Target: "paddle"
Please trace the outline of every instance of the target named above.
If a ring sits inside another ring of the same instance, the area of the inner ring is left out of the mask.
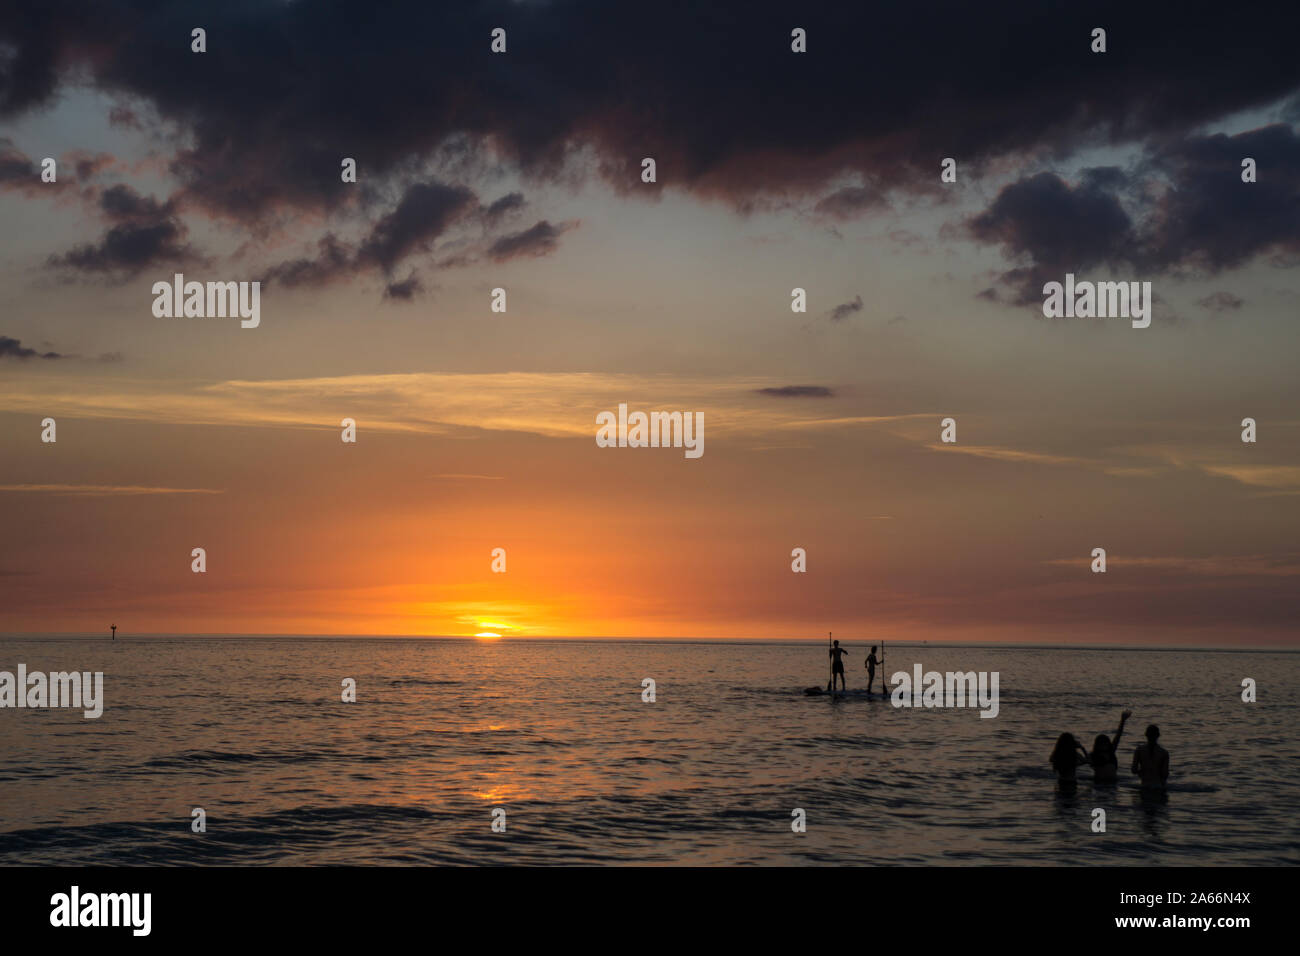
[[[827,688],[827,694],[833,694],[833,656],[830,652],[832,648],[831,639],[832,632],[828,631],[828,662],[829,678]]]

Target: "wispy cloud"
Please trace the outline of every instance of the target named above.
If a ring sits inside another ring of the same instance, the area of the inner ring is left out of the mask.
[[[554,225],[543,219],[527,230],[503,236],[495,241],[488,250],[488,256],[496,262],[503,262],[513,258],[545,255],[555,250],[561,235],[577,224],[570,222]]]
[[[802,385],[791,385],[776,387],[767,387],[756,389],[757,393],[769,396],[782,398],[793,397],[833,397],[834,393],[831,388],[824,386]]]
[[[1215,477],[1229,479],[1249,488],[1261,489],[1270,494],[1288,494],[1300,492],[1300,465],[1269,463],[1219,463],[1213,460],[1222,455],[1222,450],[1207,445],[1175,447],[1169,444],[1150,447],[1138,446],[1122,450],[1135,456],[1160,459],[1166,469],[1192,470]],[[1281,422],[1279,426],[1290,424]]]
[[[843,427],[857,425],[870,425],[903,422],[918,419],[935,419],[934,413],[909,413],[905,414],[880,416],[842,416],[829,418],[797,419],[780,423],[777,427],[805,429]]]
[[[1201,465],[1202,470],[1210,474],[1231,479],[1245,485],[1275,490],[1284,489],[1300,489],[1300,466],[1274,465]]]
[[[97,497],[149,495],[223,494],[221,489],[189,488],[175,488],[151,486],[121,485],[93,485],[24,483],[0,485],[0,492],[23,493],[43,493],[68,496]]]
[[[836,305],[828,314],[829,319],[833,322],[839,322],[860,311],[863,309],[863,301],[860,294],[850,301]]]
[[[1287,553],[1268,555],[1226,555],[1191,557],[1165,556],[1124,556],[1111,553],[1107,555],[1108,564],[1126,568],[1143,568],[1187,574],[1220,577],[1243,576],[1280,577],[1300,576],[1300,553]],[[1089,565],[1091,557],[1053,558],[1043,563],[1053,566],[1079,567]]]
[[[271,380],[234,380],[196,385],[145,380],[0,382],[0,408],[74,417],[144,422],[336,429],[344,416],[354,418],[362,429],[440,434],[459,429],[525,432],[553,437],[593,437],[596,413],[626,403],[633,409],[688,409],[705,413],[711,435],[768,433],[780,429],[819,429],[895,422],[923,415],[809,417],[802,402],[773,402],[754,393],[767,383],[754,379],[708,380],[663,375],[647,376],[578,372],[548,373],[410,373]]]
[[[1076,457],[1034,452],[996,446],[988,446],[936,443],[928,443],[927,448],[1003,461],[1058,465],[1082,464],[1087,465],[1095,463],[1090,460]]]

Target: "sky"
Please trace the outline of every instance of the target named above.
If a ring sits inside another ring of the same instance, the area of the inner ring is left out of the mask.
[[[1294,5],[1225,15],[1209,7],[944,3],[910,6],[555,2],[4,2],[0,19],[0,632],[235,633],[818,638],[1246,645],[1297,644],[1300,488],[1296,305],[1300,284],[1300,78]],[[1080,280],[1151,282],[1151,327],[1116,318],[1045,318],[1042,287],[1073,272]],[[596,414],[619,408],[702,413],[705,449],[598,447]],[[153,283],[186,280],[260,283],[260,319],[155,316]],[[940,441],[943,419],[956,420],[956,442]],[[341,441],[343,418],[356,421],[356,443]]]

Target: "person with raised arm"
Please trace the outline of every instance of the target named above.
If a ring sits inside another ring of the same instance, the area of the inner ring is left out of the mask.
[[[1131,711],[1126,710],[1122,712],[1118,728],[1113,738],[1108,738],[1105,734],[1096,736],[1093,750],[1089,758],[1094,774],[1094,783],[1112,784],[1117,782],[1118,770],[1118,746],[1127,720],[1131,715]]]

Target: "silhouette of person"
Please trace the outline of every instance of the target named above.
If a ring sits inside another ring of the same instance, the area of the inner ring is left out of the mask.
[[[1064,788],[1072,788],[1076,782],[1076,768],[1088,760],[1088,753],[1071,733],[1061,733],[1049,760],[1057,774],[1060,785]]]
[[[1138,775],[1143,789],[1150,790],[1164,790],[1169,772],[1169,753],[1157,743],[1160,733],[1158,726],[1151,724],[1145,730],[1146,742],[1139,744],[1135,748],[1131,770]]]
[[[844,666],[842,658],[847,652],[840,647],[840,641],[835,640],[831,649],[827,650],[833,661],[832,670],[832,693],[834,689],[834,682],[837,675],[842,690],[846,690],[845,675]]]
[[[115,634],[117,627],[116,623],[111,626],[112,635],[112,639],[115,640]]]
[[[1113,739],[1109,738],[1105,735],[1097,735],[1094,741],[1094,747],[1089,759],[1094,773],[1094,782],[1112,784],[1117,782],[1118,768],[1117,750],[1126,722],[1132,712],[1127,710],[1122,713],[1118,728]]]
[[[864,663],[868,673],[868,694],[870,694],[874,680],[876,668],[879,662],[876,656],[877,646],[873,645]],[[882,674],[882,693],[884,690],[884,680]]]

